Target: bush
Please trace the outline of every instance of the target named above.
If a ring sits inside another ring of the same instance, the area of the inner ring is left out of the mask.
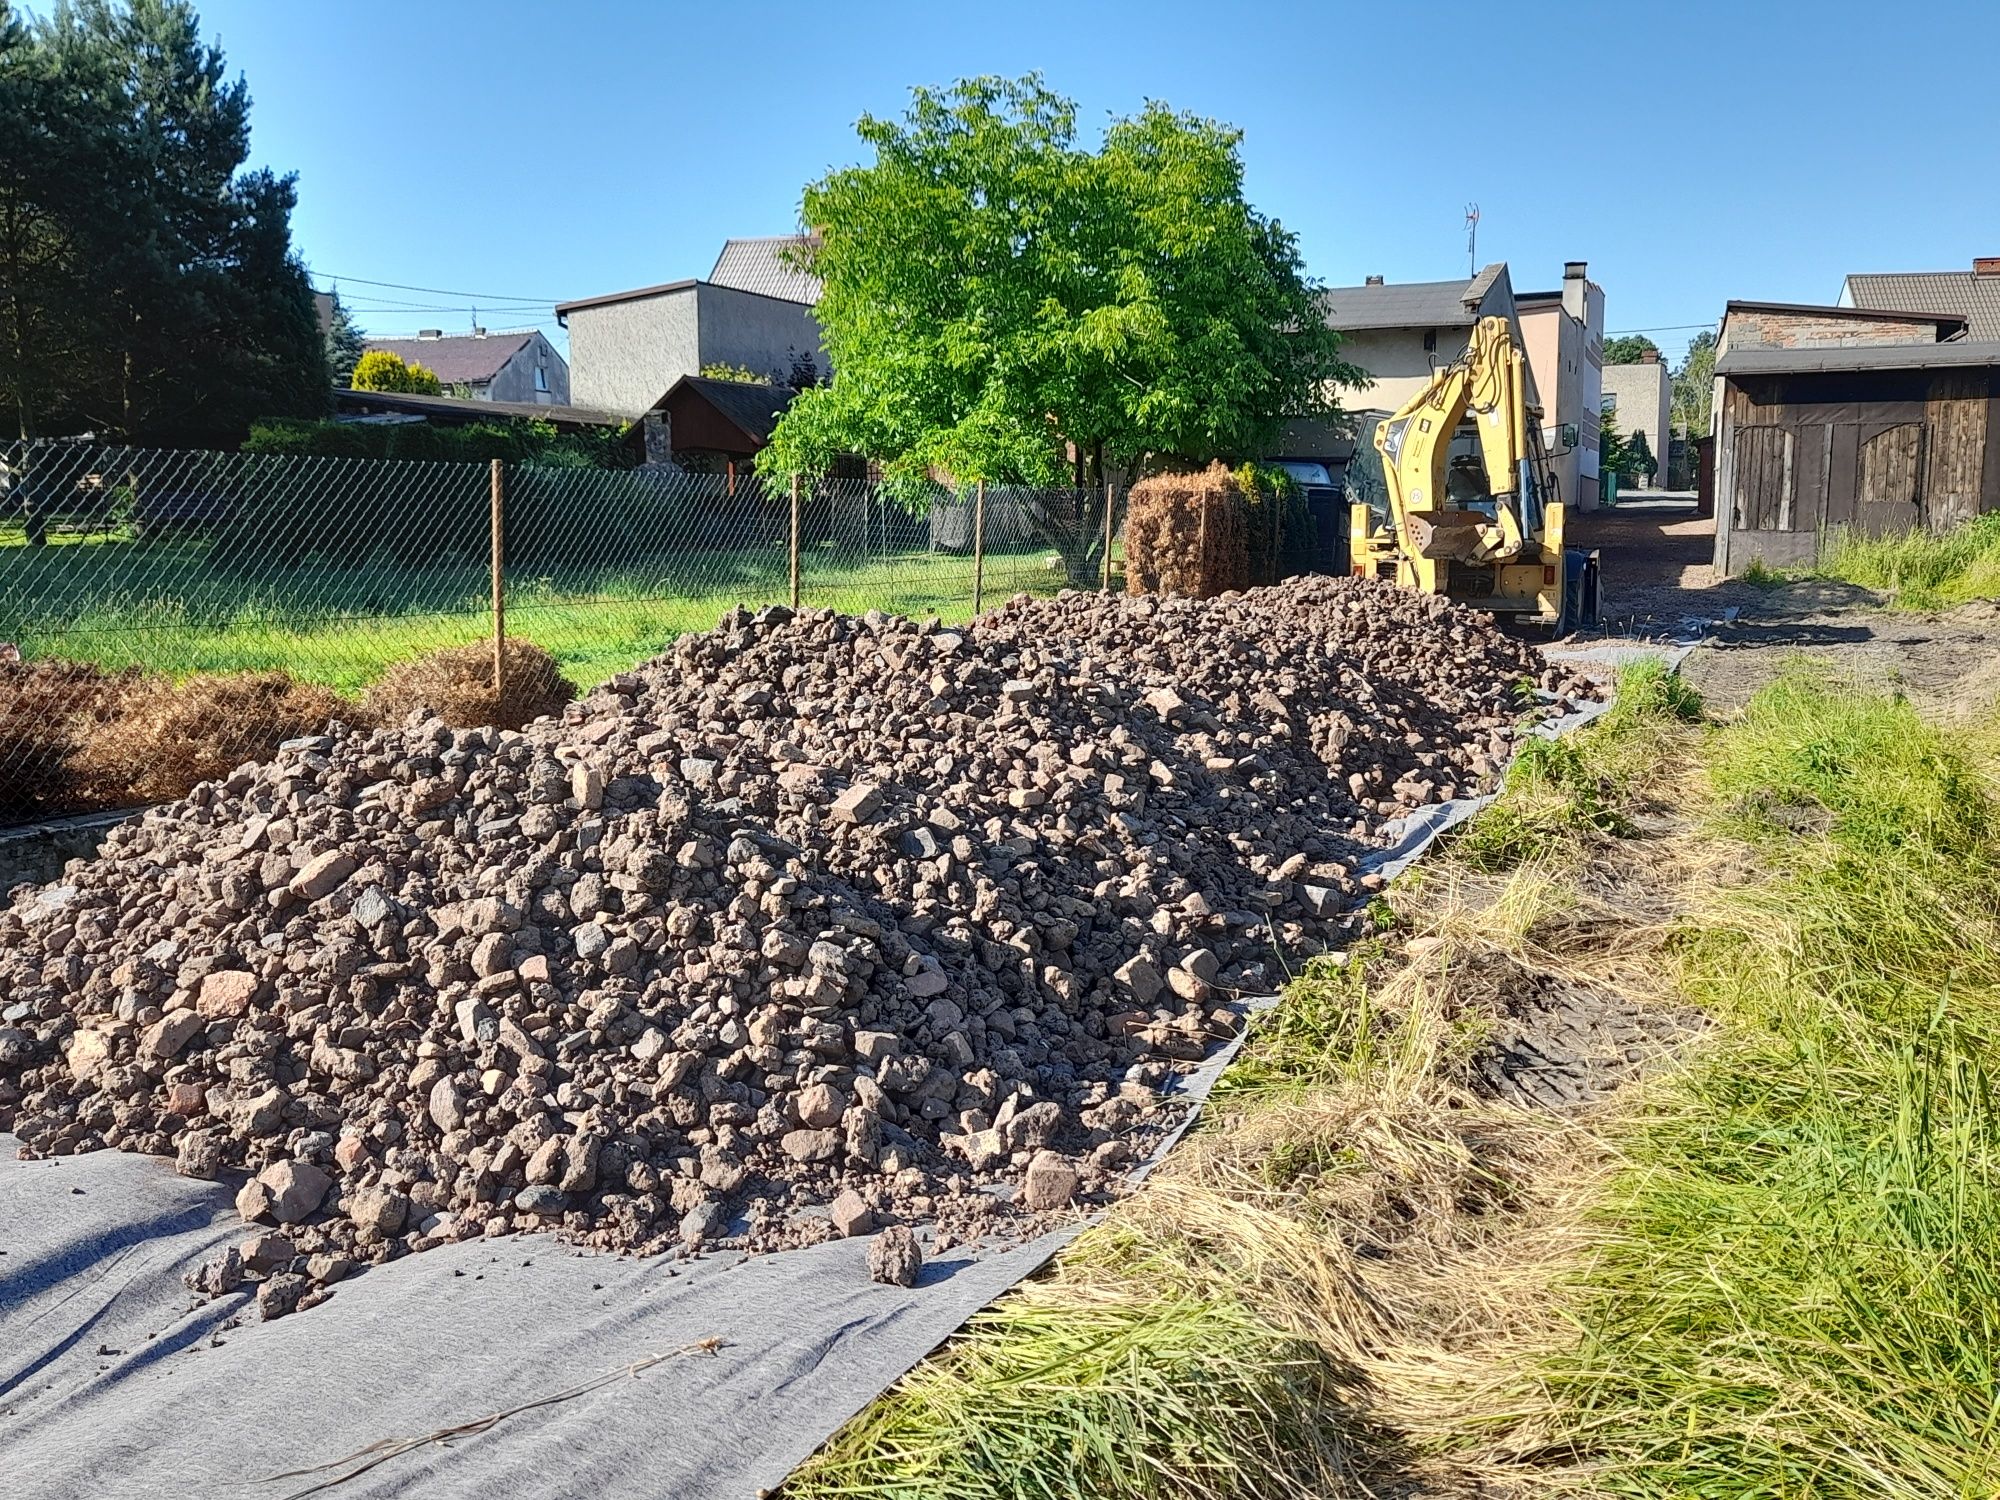
[[[350,383],[355,390],[405,394],[442,395],[442,387],[436,374],[423,365],[408,363],[400,356],[388,350],[369,350],[355,364]]]
[[[1247,586],[1249,571],[1247,508],[1239,479],[1219,462],[1202,472],[1154,475],[1134,485],[1129,495],[1125,533],[1126,587],[1131,594],[1168,593],[1204,598]]]
[[[332,721],[356,722],[359,716],[355,703],[318,684],[302,683],[281,671],[194,676],[172,686],[159,679],[132,680],[111,709],[89,732],[70,765],[93,805],[122,806],[165,801],[182,796],[198,782],[224,777],[243,762],[268,759],[285,739],[324,732]]]
[[[512,463],[554,467],[631,468],[636,459],[625,443],[629,425],[564,434],[551,423],[495,417],[451,428],[422,423],[373,424],[327,420],[277,420],[256,424],[241,449],[245,453],[407,461],[479,463],[497,458]]]
[[[77,753],[99,726],[116,715],[126,694],[139,679],[135,669],[110,676],[93,664],[43,659],[32,663],[0,662],[0,784],[0,821],[22,821],[41,816],[59,816],[109,805],[84,786],[74,763]]]
[[[505,697],[496,703],[492,680],[492,649],[490,641],[440,650],[391,667],[363,698],[366,711],[380,722],[394,722],[419,709],[431,711],[455,728],[495,725],[515,729],[538,717],[556,714],[577,695],[575,686],[562,676],[555,658],[531,641],[508,639],[504,649]]]

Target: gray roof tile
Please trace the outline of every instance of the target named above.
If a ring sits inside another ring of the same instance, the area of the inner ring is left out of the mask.
[[[804,234],[761,238],[733,238],[726,241],[707,280],[712,284],[795,302],[817,304],[823,286],[818,278],[791,265],[783,253],[794,247],[811,246],[816,238]]]
[[[1733,376],[1762,374],[1984,367],[2000,368],[2000,340],[1971,339],[1933,343],[1833,346],[1752,346],[1730,349],[1716,362],[1716,373]]]
[[[1443,327],[1470,326],[1475,320],[1474,309],[1491,278],[1483,272],[1481,281],[1460,280],[1325,288],[1321,295],[1328,326],[1342,330],[1402,327]]]
[[[482,384],[490,381],[502,367],[535,336],[533,331],[449,336],[437,338],[366,339],[366,349],[393,352],[411,364],[420,364],[435,373],[442,384]]]
[[[1850,274],[1845,281],[1855,307],[1954,315],[1967,319],[1970,340],[2000,340],[2000,275],[1976,275],[1968,270],[1943,272]]]

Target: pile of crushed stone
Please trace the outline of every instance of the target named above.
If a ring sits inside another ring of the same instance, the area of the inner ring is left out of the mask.
[[[911,1224],[949,1240],[1034,1229],[1115,1195],[1128,1164],[1173,1120],[1159,1089],[1241,1025],[1239,999],[1273,988],[1271,963],[1328,947],[1361,888],[1356,866],[1393,817],[1492,784],[1527,711],[1593,694],[1475,614],[1368,580],[1311,579],[1206,601],[1077,594],[1013,602],[967,626],[779,608],[743,611],[521,732],[457,731],[419,714],[400,727],[306,738],[115,831],[101,856],[0,910],[0,1121],[33,1157],[112,1148],[167,1156],[192,1177],[248,1176],[236,1201],[260,1233],[199,1273],[209,1293],[258,1277],[267,1316],[316,1301],[358,1264],[481,1235],[552,1228],[604,1249],[774,1248],[887,1229],[878,1275],[913,1276]]]

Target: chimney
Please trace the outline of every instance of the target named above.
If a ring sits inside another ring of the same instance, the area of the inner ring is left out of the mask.
[[[1974,276],[2000,276],[2000,255],[1989,257],[1975,257],[1972,266]]]
[[[1381,286],[1385,284],[1383,275],[1375,274],[1377,275],[1368,275],[1365,279],[1365,285],[1372,286]]]
[[[1660,352],[1656,349],[1641,350],[1641,363],[1656,364],[1660,362]]]
[[[1565,312],[1579,323],[1587,322],[1587,262],[1581,261],[1565,262],[1562,289],[1562,305]]]

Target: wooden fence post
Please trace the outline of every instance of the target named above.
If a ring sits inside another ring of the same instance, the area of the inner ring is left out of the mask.
[[[1115,529],[1114,517],[1115,511],[1115,491],[1112,483],[1107,480],[1104,485],[1104,500],[1105,506],[1102,569],[1102,591],[1110,593],[1112,586],[1112,553]]]
[[[789,581],[789,605],[796,611],[800,603],[800,550],[801,504],[799,475],[793,474],[790,483]]]
[[[504,565],[504,502],[505,482],[503,461],[497,458],[491,460],[490,483],[490,544],[493,688],[496,702],[496,716],[504,697],[504,646],[505,638],[503,573]]]
[[[1207,535],[1210,504],[1210,495],[1207,487],[1203,487],[1198,524],[1196,576],[1192,583],[1192,592],[1196,598],[1209,598],[1212,592],[1208,587],[1210,575]]]
[[[985,514],[985,483],[983,479],[978,482],[976,490],[973,545],[974,561],[973,594],[973,613],[976,617],[982,611]]]

